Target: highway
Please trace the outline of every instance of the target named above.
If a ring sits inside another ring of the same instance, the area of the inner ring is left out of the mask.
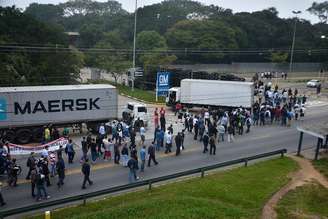
[[[318,122],[325,118],[328,118],[328,106],[324,104],[318,106],[314,105],[308,108],[306,116],[303,121],[297,121],[289,128],[276,125],[271,125],[263,127],[252,127],[250,133],[242,136],[236,135],[236,141],[233,143],[224,142],[217,145],[217,152],[215,156],[202,153],[202,143],[198,141],[194,141],[192,134],[186,133],[185,142],[186,149],[182,151],[181,155],[176,158],[175,153],[165,155],[162,151],[156,155],[159,162],[157,166],[146,167],[144,174],[137,173],[142,178],[140,180],[169,174],[194,168],[226,161],[243,157],[271,151],[279,149],[286,148],[289,153],[294,153],[297,149],[299,134],[295,128],[298,123]],[[81,190],[81,185],[83,177],[80,171],[80,165],[78,161],[81,153],[79,150],[74,163],[70,165],[66,163],[67,171],[67,175],[65,179],[65,185],[59,191],[56,185],[57,177],[51,179],[53,185],[48,188],[51,200],[98,190],[128,183],[128,169],[118,165],[114,165],[113,161],[105,162],[100,162],[92,167],[91,178],[95,184],[85,190]],[[10,209],[37,203],[31,196],[30,184],[23,180],[27,173],[25,169],[20,180],[19,186],[15,188],[3,187],[3,195],[7,204],[3,209]],[[315,138],[305,134],[303,142],[303,149],[308,149],[314,147],[316,140]],[[74,137],[73,139],[76,143],[80,143],[80,137]],[[26,161],[22,160],[20,165],[25,166]],[[145,144],[148,146],[150,142],[149,137]],[[149,136],[152,136],[153,130],[151,130]],[[65,163],[67,159],[65,155]]]

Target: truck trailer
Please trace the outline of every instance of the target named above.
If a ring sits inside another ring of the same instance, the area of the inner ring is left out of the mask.
[[[37,86],[15,87],[0,87],[0,137],[11,142],[23,143],[27,143],[31,141],[40,142],[42,139],[44,126],[50,125],[53,127],[64,127],[76,125],[87,124],[88,128],[93,129],[100,123],[112,120],[118,118],[118,94],[117,89],[113,86],[105,84],[99,84],[95,85],[74,85],[52,86]]]
[[[181,103],[183,107],[191,108],[192,107],[211,107],[234,108],[240,107],[251,108],[254,100],[254,88],[253,83],[249,82],[222,81],[220,80],[210,80],[188,79],[182,79],[179,87],[170,88],[166,100],[167,105],[175,106],[176,103]]]

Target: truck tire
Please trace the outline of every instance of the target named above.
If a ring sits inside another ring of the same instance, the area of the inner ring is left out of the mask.
[[[4,135],[4,140],[7,141],[11,142],[12,144],[15,140],[15,136],[16,138],[15,132],[12,130],[7,130]]]
[[[16,141],[21,144],[26,144],[30,142],[32,135],[32,134],[31,130],[27,129],[19,129],[16,133]]]
[[[43,129],[41,128],[34,128],[32,132],[33,140],[33,141],[38,143],[42,142],[43,138]]]

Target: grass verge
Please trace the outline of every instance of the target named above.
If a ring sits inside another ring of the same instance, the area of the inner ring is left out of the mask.
[[[314,161],[312,161],[313,164],[316,169],[321,172],[324,176],[328,178],[328,158],[322,158],[322,159]]]
[[[118,88],[119,93],[125,95],[129,96],[142,100],[146,102],[153,103],[165,103],[165,97],[158,97],[158,102],[156,102],[156,95],[154,91],[143,90],[141,89],[135,88],[133,92],[132,89],[130,87],[119,84],[114,84],[116,83],[105,80],[99,80],[95,81],[92,81],[92,83],[95,83],[100,84],[98,83],[110,84]]]
[[[67,218],[71,219],[130,218],[142,218],[161,219],[184,218],[188,219],[195,218],[257,218],[261,213],[262,208],[267,200],[284,185],[289,181],[288,174],[298,168],[297,164],[292,160],[288,158],[280,158],[258,163],[245,168],[243,167],[210,175],[203,178],[197,178],[181,182],[178,182],[155,188],[150,191],[146,190],[113,197],[101,201],[90,203],[85,206],[78,206],[59,210],[52,213],[52,219],[63,219]],[[35,219],[44,217],[41,216],[29,217]]]
[[[293,219],[318,218],[328,218],[328,206],[327,208],[328,200],[328,190],[322,186],[316,183],[311,183],[306,185],[299,187],[287,193],[280,201],[276,209],[278,215],[278,219],[284,219],[288,218]]]

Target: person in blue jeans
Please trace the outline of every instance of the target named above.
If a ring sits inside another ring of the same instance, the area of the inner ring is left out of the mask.
[[[68,157],[68,163],[73,163],[73,161],[75,153],[73,144],[71,139],[70,139],[68,144],[66,145],[65,152],[67,153]]]
[[[132,156],[128,162],[127,166],[129,167],[129,182],[132,183],[139,179],[140,178],[136,176],[136,171],[138,163],[137,162],[134,157],[133,158]]]
[[[146,147],[147,146],[143,145],[140,151],[140,155],[141,165],[140,172],[144,172],[144,170],[146,159]]]
[[[37,175],[36,178],[37,195],[37,201],[41,201],[42,199],[42,195],[44,198],[45,199],[49,199],[50,197],[47,192],[46,190],[45,183],[45,175],[41,174],[41,171],[39,170]],[[42,194],[43,192],[43,195]]]

